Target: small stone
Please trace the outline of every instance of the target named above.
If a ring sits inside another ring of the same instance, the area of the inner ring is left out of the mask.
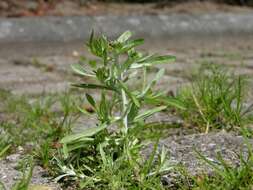
[[[73,57],[79,57],[80,55],[78,51],[73,51],[72,53]]]
[[[17,162],[19,159],[21,155],[19,154],[12,154],[6,157],[6,161],[13,163]]]

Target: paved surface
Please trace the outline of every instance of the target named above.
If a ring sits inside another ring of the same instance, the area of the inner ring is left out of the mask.
[[[241,35],[253,35],[253,14],[251,13],[238,14],[234,13],[221,13],[217,14],[182,14],[160,15],[153,15],[147,16],[143,15],[139,16],[109,16],[61,17],[27,18],[11,18],[13,19],[0,18],[0,43],[23,42],[66,42],[86,39],[89,37],[91,29],[103,33],[110,37],[114,37],[126,30],[134,31],[137,35],[147,38],[153,38],[168,39],[179,36],[181,37],[185,36],[206,37],[212,35],[212,36]]]
[[[138,16],[124,16],[66,17],[18,18],[8,19],[0,17],[0,88],[7,89],[19,94],[39,94],[43,92],[51,92],[62,91],[68,89],[70,80],[75,80],[70,70],[70,65],[78,61],[77,57],[73,57],[73,51],[86,56],[88,51],[83,48],[83,43],[89,36],[91,28],[94,28],[97,33],[102,32],[110,37],[114,37],[125,30],[131,30],[135,32],[136,36],[141,36],[146,39],[147,43],[141,50],[176,55],[177,59],[176,63],[165,65],[167,74],[161,84],[165,89],[176,88],[177,84],[186,82],[187,75],[193,68],[206,61],[227,65],[231,68],[235,68],[236,74],[243,74],[252,75],[253,67],[253,13],[240,14],[232,13],[220,13],[218,14],[182,14]]]
[[[41,48],[39,44],[16,47],[11,47],[0,51],[0,88],[10,90],[14,93],[21,94],[39,94],[43,92],[52,92],[63,91],[69,88],[69,83],[77,80],[70,68],[71,64],[78,62],[78,57],[73,56],[74,51],[82,55],[88,56],[87,50],[80,43],[74,44],[60,44],[49,47]],[[174,63],[160,66],[166,68],[166,75],[160,84],[166,90],[175,90],[181,84],[187,82],[187,76],[197,67],[202,63],[208,62],[226,65],[237,74],[244,74],[251,77],[253,73],[253,40],[250,38],[231,38],[227,37],[222,39],[217,38],[213,40],[167,40],[154,42],[147,40],[147,44],[141,48],[142,51],[155,52],[162,54],[171,54],[176,56],[178,60]]]

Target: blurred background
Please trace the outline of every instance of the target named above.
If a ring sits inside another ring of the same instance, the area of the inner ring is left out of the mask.
[[[218,11],[222,11],[241,10],[242,7],[248,7],[253,6],[253,0],[1,0],[0,5],[0,15],[6,17],[33,16],[58,15],[56,16],[65,15],[85,15],[108,14],[155,14],[164,13],[175,12]]]
[[[134,37],[140,37],[145,39],[145,45],[141,47],[141,51],[156,52],[162,54],[173,54],[178,58],[174,64],[166,66],[168,75],[164,82],[164,88],[169,91],[177,89],[179,85],[189,82],[186,74],[204,62],[226,65],[230,68],[235,68],[238,74],[252,75],[253,71],[253,0],[0,0],[0,88],[9,90],[14,93],[21,94],[36,94],[63,91],[69,88],[69,81],[75,80],[70,68],[71,64],[78,62],[79,56],[89,56],[87,49],[84,45],[93,28],[96,34],[102,33],[113,39],[128,29],[134,33]]]

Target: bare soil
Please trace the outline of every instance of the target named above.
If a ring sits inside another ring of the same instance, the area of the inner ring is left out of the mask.
[[[53,16],[86,15],[129,15],[152,14],[161,14],[184,13],[207,13],[226,12],[243,13],[252,11],[252,7],[230,5],[226,4],[210,2],[195,1],[176,3],[171,4],[165,3],[121,3],[105,2],[89,1],[81,6],[77,1],[66,0],[62,0],[57,3],[46,3],[43,1],[19,0],[2,0],[0,3],[0,17],[11,17],[34,16]]]
[[[81,42],[71,44],[20,44],[6,45],[0,52],[0,88],[9,90],[16,94],[28,94],[33,95],[35,94],[59,92],[67,90],[71,81],[76,80],[71,72],[70,65],[74,63],[78,62],[78,55],[90,56]],[[172,90],[175,91],[181,85],[187,83],[188,77],[192,70],[196,69],[202,62],[208,62],[226,65],[237,74],[243,74],[251,77],[253,73],[253,59],[252,55],[253,47],[253,39],[247,38],[231,38],[227,37],[222,39],[207,39],[203,40],[191,39],[184,39],[161,41],[148,41],[141,49],[142,51],[155,52],[161,54],[171,54],[177,57],[176,63],[165,65],[167,74],[164,79],[160,84],[161,88],[168,91]]]

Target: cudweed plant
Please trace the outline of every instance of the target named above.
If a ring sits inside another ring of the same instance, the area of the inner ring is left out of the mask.
[[[80,133],[67,136],[60,141],[63,145],[62,151],[62,157],[56,158],[61,175],[55,180],[60,180],[64,178],[72,179],[80,181],[80,188],[113,189],[127,189],[131,188],[146,189],[162,189],[161,181],[157,178],[159,173],[165,170],[166,153],[163,148],[158,157],[158,164],[154,165],[155,156],[157,151],[157,142],[154,148],[153,152],[148,160],[144,161],[140,152],[143,145],[136,136],[136,132],[145,127],[145,119],[156,113],[166,109],[169,104],[177,105],[175,101],[166,99],[162,92],[156,92],[151,90],[164,73],[164,69],[159,70],[153,80],[147,82],[147,68],[160,64],[174,61],[176,57],[168,55],[161,56],[157,55],[149,55],[138,52],[135,47],[143,44],[144,40],[140,39],[130,40],[132,33],[126,30],[117,40],[111,41],[104,36],[95,38],[93,31],[87,45],[91,53],[99,59],[87,61],[86,67],[80,64],[73,65],[72,69],[81,76],[91,78],[94,83],[86,83],[74,84],[72,85],[79,88],[99,90],[101,92],[99,102],[90,94],[86,93],[86,99],[95,112],[97,119],[97,125],[92,128],[85,129]],[[137,79],[141,72],[143,79],[142,89],[134,89],[133,84],[128,81]],[[148,102],[154,102],[159,105],[148,110],[144,110],[144,105]],[[81,108],[79,109],[84,113],[89,115],[91,114]]]

